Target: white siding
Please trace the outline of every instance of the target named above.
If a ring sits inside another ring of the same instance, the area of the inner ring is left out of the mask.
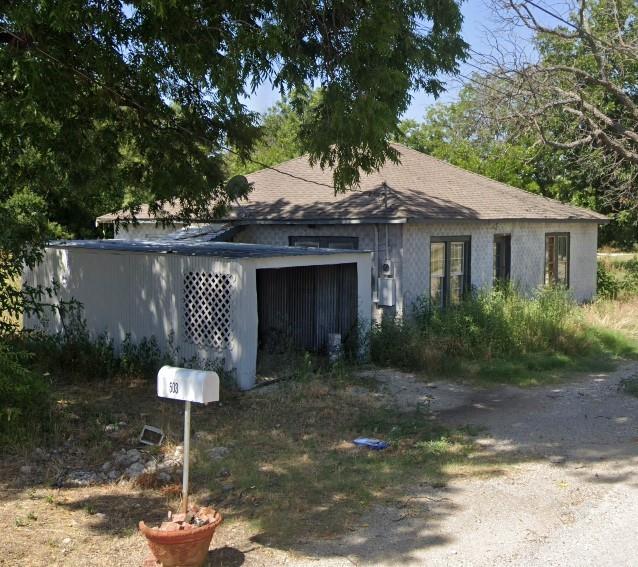
[[[108,335],[118,347],[129,333],[134,343],[144,338],[155,337],[161,349],[177,348],[179,358],[198,357],[205,362],[222,357],[226,354],[211,348],[198,347],[187,340],[183,329],[183,274],[188,271],[204,271],[234,275],[238,283],[243,271],[240,263],[202,256],[192,257],[174,255],[130,253],[108,251],[48,249],[44,261],[34,270],[25,272],[26,283],[33,285],[50,286],[53,280],[60,282],[59,299],[63,301],[74,299],[83,304],[83,314],[89,330],[95,335],[103,333]],[[24,322],[29,329],[43,325],[48,332],[62,332],[62,323],[57,315],[41,322],[32,316]],[[230,348],[237,339],[232,337]]]

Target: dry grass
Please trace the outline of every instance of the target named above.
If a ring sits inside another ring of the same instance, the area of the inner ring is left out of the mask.
[[[599,301],[583,307],[584,320],[589,325],[606,329],[622,333],[634,339],[638,339],[638,297],[631,297],[623,300],[619,300]]]
[[[499,474],[507,464],[475,453],[472,440],[465,432],[447,430],[436,425],[424,414],[401,414],[391,409],[389,400],[374,390],[374,385],[350,377],[346,371],[333,375],[312,375],[302,382],[283,382],[246,395],[227,396],[221,404],[193,410],[192,488],[194,500],[217,507],[226,519],[214,543],[224,551],[211,552],[211,564],[239,565],[230,560],[224,564],[215,553],[232,554],[250,547],[268,565],[276,553],[288,553],[304,542],[338,536],[358,526],[360,516],[374,504],[400,502],[407,484],[424,483],[442,487],[452,478],[478,474]],[[169,508],[178,506],[179,486],[159,487],[149,478],[141,479],[142,488],[128,482],[87,488],[53,489],[48,483],[58,471],[53,468],[37,482],[18,473],[28,452],[24,451],[0,462],[0,527],[3,531],[3,555],[0,565],[138,565],[147,551],[135,528],[140,519],[154,521]],[[71,459],[63,464],[71,469],[97,467],[114,449],[132,447],[143,423],[161,426],[168,435],[167,449],[181,438],[182,404],[158,400],[151,385],[139,383],[70,385],[58,390],[58,408],[66,418],[57,438],[70,440],[85,450],[76,463]],[[391,449],[378,452],[355,448],[350,441],[360,435],[383,437],[391,442]],[[129,432],[112,439],[102,434],[104,424],[124,418],[130,425]],[[206,452],[217,445],[231,449],[226,459],[212,462]]]

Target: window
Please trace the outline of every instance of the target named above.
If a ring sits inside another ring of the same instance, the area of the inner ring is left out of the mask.
[[[322,248],[345,249],[354,250],[358,249],[358,237],[322,236],[313,236],[309,237],[297,236],[289,236],[289,246]]]
[[[433,303],[442,307],[446,305],[459,303],[470,286],[470,237],[452,237],[448,238],[432,238],[430,254],[430,296]]]
[[[511,235],[494,235],[493,254],[493,278],[494,284],[496,284],[509,281],[510,277],[511,263]]]
[[[569,286],[569,260],[570,238],[569,233],[548,233],[545,237],[545,285],[560,285]]]

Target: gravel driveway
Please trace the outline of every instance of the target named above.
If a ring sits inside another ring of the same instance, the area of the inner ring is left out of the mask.
[[[441,420],[451,425],[476,425],[482,429],[478,441],[486,451],[500,455],[505,462],[515,462],[500,476],[454,480],[442,489],[414,486],[406,496],[406,508],[376,508],[363,519],[362,528],[339,541],[317,544],[304,551],[315,558],[309,565],[447,565],[490,566],[511,565],[540,566],[638,566],[638,400],[618,390],[621,378],[638,374],[638,363],[625,364],[613,373],[588,375],[559,386],[524,389],[509,387],[481,389],[440,382],[426,384],[407,374],[382,370],[374,373],[401,409],[414,409],[417,403],[428,403]]]

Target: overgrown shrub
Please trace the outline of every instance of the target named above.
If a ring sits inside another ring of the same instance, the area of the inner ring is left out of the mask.
[[[597,294],[599,299],[612,299],[633,297],[638,295],[638,259],[625,260],[627,261],[599,261],[597,271]]]
[[[476,292],[457,305],[442,310],[434,306],[425,298],[417,302],[413,317],[403,320],[386,319],[374,327],[371,333],[371,355],[374,362],[381,365],[389,365],[411,370],[436,372],[457,370],[462,363],[495,363],[499,361],[526,361],[530,369],[537,370],[547,366],[556,367],[565,365],[565,355],[569,357],[608,348],[581,320],[577,307],[568,291],[559,287],[541,289],[529,299],[510,286],[502,288]]]
[[[26,441],[36,432],[42,432],[48,429],[51,417],[51,402],[49,385],[44,376],[28,369],[28,355],[4,343],[0,343],[0,446],[11,444],[17,445]]]
[[[27,332],[22,334],[19,339],[20,344],[34,355],[37,367],[57,375],[63,375],[66,379],[76,377],[85,380],[102,380],[117,377],[129,377],[154,378],[160,367],[173,361],[172,353],[162,352],[155,337],[145,338],[138,342],[134,342],[128,333],[119,349],[115,348],[113,340],[104,333],[93,337],[88,329],[81,304],[72,301],[64,303],[60,302],[55,307],[62,323],[62,332],[51,335],[41,332]]]
[[[616,299],[621,289],[620,283],[617,276],[609,269],[605,263],[599,262],[597,266],[597,296],[602,299]]]

